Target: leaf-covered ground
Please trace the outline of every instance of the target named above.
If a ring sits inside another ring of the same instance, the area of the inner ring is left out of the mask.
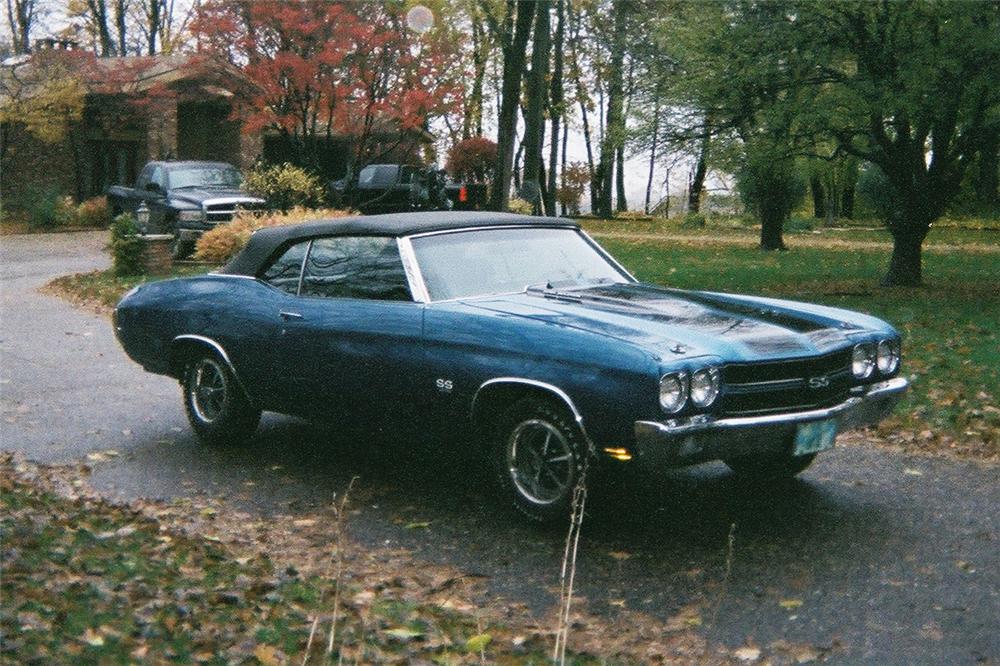
[[[0,662],[9,663],[262,663],[484,663],[547,664],[555,623],[538,623],[517,604],[476,605],[476,576],[413,561],[402,550],[363,550],[344,542],[343,569],[338,592],[336,570],[335,509],[310,517],[260,519],[215,506],[190,502],[113,504],[86,489],[87,466],[38,466],[4,454],[0,459],[0,512],[2,585]],[[665,626],[638,615],[625,627],[610,629],[590,617],[574,614],[568,663],[735,663],[739,653],[709,648],[682,616]],[[778,663],[793,663],[795,654],[779,645]],[[334,614],[337,618],[332,653],[326,656]]]

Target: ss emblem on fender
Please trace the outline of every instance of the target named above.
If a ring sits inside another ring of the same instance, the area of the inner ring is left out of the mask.
[[[453,381],[449,379],[440,378],[436,380],[435,385],[439,392],[446,393],[450,393],[453,389]]]
[[[820,376],[816,377],[813,377],[808,380],[808,384],[810,388],[817,389],[821,388],[828,387],[830,382],[828,376]]]

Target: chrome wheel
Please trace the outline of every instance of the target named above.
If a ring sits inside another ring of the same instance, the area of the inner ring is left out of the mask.
[[[575,460],[571,444],[557,426],[543,419],[531,419],[519,423],[511,432],[507,441],[507,466],[512,483],[524,498],[535,504],[548,505],[565,498],[573,480]]]
[[[213,423],[224,411],[228,397],[228,387],[224,369],[214,359],[208,358],[202,358],[193,370],[193,380],[189,390],[191,394],[191,405],[198,418],[205,423]]]

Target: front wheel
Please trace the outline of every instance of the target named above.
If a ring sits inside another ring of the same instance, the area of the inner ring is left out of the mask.
[[[217,356],[207,353],[195,359],[187,367],[183,382],[183,392],[185,408],[190,423],[198,438],[207,444],[216,445],[241,443],[250,437],[257,428],[261,412],[253,407],[237,385],[235,377],[229,369]]]
[[[579,428],[562,407],[544,399],[529,397],[514,404],[496,423],[491,440],[491,452],[497,484],[502,495],[512,502],[515,509],[536,522],[552,522],[568,516],[571,509],[574,488],[583,475],[588,456],[588,448]]]
[[[803,471],[811,464],[816,457],[816,453],[799,456],[795,456],[787,453],[774,455],[753,456],[731,459],[726,459],[722,461],[734,472],[740,476],[759,481],[773,481],[791,478]]]

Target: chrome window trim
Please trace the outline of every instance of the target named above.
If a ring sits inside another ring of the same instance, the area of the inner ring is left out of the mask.
[[[595,452],[596,448],[585,428],[583,416],[567,393],[555,385],[540,381],[522,377],[512,376],[505,376],[487,380],[478,387],[473,397],[470,409],[470,418],[475,419],[476,407],[480,394],[486,387],[498,384],[520,384],[542,389],[554,395],[562,401],[570,411],[591,451]]]
[[[411,296],[414,301],[421,303],[427,303],[431,301],[418,263],[409,236],[396,237],[397,247],[411,291]]]
[[[585,231],[581,228],[577,228],[578,232],[585,238],[595,250],[626,277],[633,282],[638,282],[640,281],[636,278],[627,270],[610,254],[601,246]]]
[[[409,234],[404,238],[417,238],[466,232],[505,229],[516,229],[557,228],[572,229],[579,230],[578,226],[571,222],[564,223],[530,223],[504,224],[464,227],[461,227]]]

